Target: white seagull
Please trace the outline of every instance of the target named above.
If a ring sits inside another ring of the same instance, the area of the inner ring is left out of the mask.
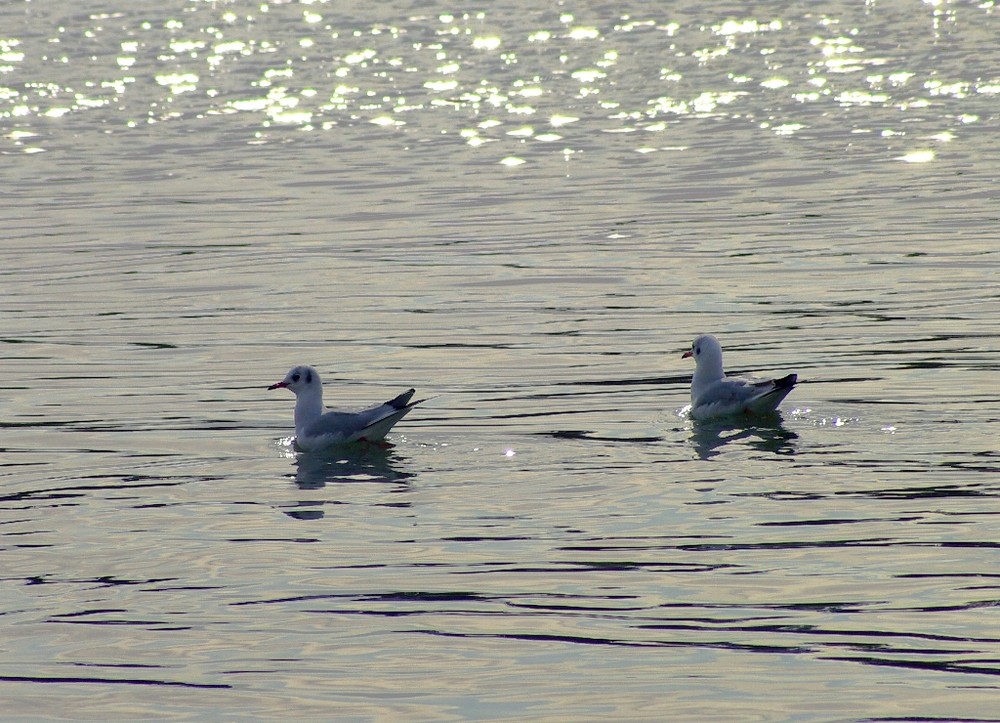
[[[324,412],[322,384],[318,372],[311,366],[295,366],[287,374],[283,380],[268,387],[269,390],[287,388],[297,396],[294,414],[297,447],[304,451],[313,451],[336,445],[362,441],[379,443],[394,425],[424,399],[409,403],[415,390],[411,389],[384,403],[358,412],[348,412],[338,411]]]
[[[723,370],[722,349],[716,338],[710,335],[701,335],[695,339],[690,350],[683,354],[682,358],[694,357],[696,364],[691,387],[691,417],[695,419],[739,415],[762,415],[773,414],[780,403],[796,384],[798,376],[793,373],[778,379],[765,379],[761,380],[726,377]]]

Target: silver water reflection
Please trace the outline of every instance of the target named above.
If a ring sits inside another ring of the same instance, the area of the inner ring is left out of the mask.
[[[555,11],[500,4],[477,12],[431,12],[402,3],[380,3],[361,12],[341,2],[225,3],[162,3],[152,15],[134,3],[122,11],[66,15],[67,6],[51,1],[0,10],[6,37],[0,38],[0,113],[10,147],[31,153],[45,151],[58,137],[57,128],[83,123],[115,134],[157,123],[211,124],[222,115],[252,143],[276,142],[288,129],[328,134],[343,125],[371,124],[390,136],[401,131],[413,143],[441,133],[505,166],[518,166],[544,153],[570,158],[609,145],[643,155],[686,151],[689,141],[674,135],[677,123],[734,118],[780,137],[814,136],[832,113],[843,119],[846,145],[855,153],[877,153],[911,163],[930,162],[959,135],[988,117],[1000,84],[981,50],[992,42],[986,30],[993,13],[990,4],[941,3],[913,13],[898,13],[880,4],[858,4],[782,17],[778,8],[761,8],[762,15],[712,17],[711,11],[618,4],[613,9],[584,5]]]

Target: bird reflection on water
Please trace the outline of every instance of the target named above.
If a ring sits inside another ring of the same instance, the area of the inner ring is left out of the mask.
[[[297,456],[296,461],[295,483],[300,489],[309,490],[321,489],[328,484],[365,482],[401,484],[414,475],[396,468],[402,459],[390,448],[372,444],[353,444],[321,452],[303,453]]]
[[[772,415],[754,417],[751,421],[734,419],[700,421],[692,420],[693,425],[690,440],[698,456],[705,461],[720,454],[724,446],[736,442],[745,441],[751,448],[764,452],[781,455],[794,455],[797,451],[796,446],[797,434],[786,428],[780,412]]]
[[[299,489],[305,491],[321,490],[329,485],[366,483],[387,484],[405,488],[413,474],[399,469],[402,459],[391,446],[368,444],[353,444],[320,452],[300,453],[295,457],[294,482]],[[300,502],[294,509],[286,509],[284,513],[296,519],[318,519],[324,516],[322,508],[324,501],[309,500]]]

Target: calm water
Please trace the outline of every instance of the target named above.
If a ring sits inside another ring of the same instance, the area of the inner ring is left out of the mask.
[[[0,512],[0,713],[9,718],[196,718],[800,720],[1000,718],[1000,410],[1000,244],[998,240],[1000,21],[990,2],[696,4],[496,2],[477,8],[397,2],[33,2],[0,4],[0,160],[3,164]],[[295,363],[315,364],[325,376],[328,403],[348,407],[384,400],[412,385],[431,399],[394,431],[395,448],[298,457],[290,448],[292,396],[264,390]],[[683,416],[692,367],[679,355],[702,330],[721,337],[729,371],[800,374],[780,421],[756,428],[695,426]]]

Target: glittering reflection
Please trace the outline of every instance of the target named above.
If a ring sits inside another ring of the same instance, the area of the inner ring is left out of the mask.
[[[19,40],[12,38],[6,39],[0,38],[0,62],[7,63],[16,63],[24,60],[24,53],[16,48],[21,44]],[[13,66],[6,65],[0,67],[0,71],[7,72],[13,69]]]
[[[172,95],[178,95],[183,93],[195,91],[198,86],[199,78],[196,74],[190,73],[170,73],[172,74],[158,75],[154,79],[159,85],[168,87]]]
[[[924,150],[918,150],[910,152],[898,158],[898,159],[907,163],[926,163],[935,159],[935,152],[929,148]]]
[[[982,102],[1000,92],[998,79],[973,69],[918,66],[924,42],[947,37],[959,23],[974,24],[989,15],[990,8],[936,4],[930,17],[892,17],[880,26],[863,9],[843,8],[841,12],[711,17],[711,8],[690,16],[680,9],[661,8],[607,19],[579,13],[495,9],[422,15],[358,10],[348,18],[327,3],[274,3],[244,8],[208,2],[186,5],[183,14],[164,9],[160,17],[122,13],[94,13],[86,18],[88,48],[70,42],[65,23],[10,27],[0,39],[0,116],[8,143],[14,130],[30,130],[34,122],[97,112],[110,132],[183,118],[236,115],[250,120],[247,142],[270,142],[262,130],[330,132],[342,125],[366,124],[389,133],[435,134],[476,150],[492,163],[515,157],[528,164],[545,155],[566,159],[594,142],[646,155],[665,146],[628,136],[636,129],[667,133],[665,122],[696,122],[706,119],[739,119],[779,138],[795,138],[836,107],[849,113],[824,120],[868,133],[878,110],[880,127],[900,126],[931,103],[947,103],[958,128],[978,123],[986,107]],[[886,136],[871,136],[867,144],[890,149]],[[528,156],[512,149],[525,142],[540,151]],[[574,124],[561,133],[541,131],[543,121],[555,129]],[[57,66],[74,67],[71,85]]]

